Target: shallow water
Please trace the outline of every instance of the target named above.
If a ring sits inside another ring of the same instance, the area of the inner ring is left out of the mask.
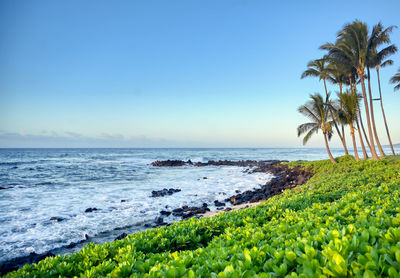
[[[245,191],[263,185],[272,177],[268,174],[263,173],[245,174],[244,168],[228,166],[186,167],[154,167],[149,164],[156,160],[177,159],[197,161],[220,160],[240,160],[244,159],[259,160],[281,159],[279,160],[319,159],[326,158],[325,149],[0,149],[0,186],[8,189],[0,190],[0,262],[28,254],[32,252],[43,253],[84,239],[87,234],[93,241],[99,243],[112,240],[123,232],[131,233],[143,229],[146,223],[152,223],[162,209],[173,209],[183,205],[200,206],[205,202],[210,205],[215,200],[222,200],[235,193],[235,190]],[[183,190],[170,196],[151,198],[151,190],[159,190],[164,188],[178,188]],[[98,208],[96,212],[85,213],[86,208]],[[63,248],[56,252],[64,253],[76,250]],[[333,155],[342,155],[341,150],[333,150]],[[50,220],[51,217],[63,218],[63,221]],[[179,219],[170,217],[164,220],[171,222]]]

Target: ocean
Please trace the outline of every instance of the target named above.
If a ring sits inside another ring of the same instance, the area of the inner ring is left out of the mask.
[[[208,202],[210,210],[217,210],[213,205],[214,200],[223,200],[239,191],[249,190],[258,187],[271,179],[271,175],[264,173],[247,174],[244,168],[232,166],[218,166],[196,167],[192,166],[174,167],[153,167],[150,163],[156,160],[178,159],[205,162],[209,160],[304,160],[327,159],[326,150],[317,148],[269,148],[263,149],[248,148],[244,149],[0,149],[0,186],[5,189],[0,189],[0,263],[11,259],[28,255],[33,252],[40,254],[50,251],[56,254],[64,254],[76,251],[88,242],[102,243],[113,240],[122,233],[132,233],[145,229],[159,216],[161,210],[170,210],[184,205],[199,206]],[[155,198],[151,196],[151,191],[165,188],[182,189],[173,195]],[[344,155],[342,149],[331,149],[334,156]],[[164,221],[172,222],[180,219],[169,216]],[[89,208],[98,209],[90,212],[84,212]],[[75,246],[76,242],[86,241]]]

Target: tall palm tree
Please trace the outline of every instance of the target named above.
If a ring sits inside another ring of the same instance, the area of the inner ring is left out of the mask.
[[[349,125],[350,129],[350,133],[352,138],[355,157],[356,161],[360,160],[358,155],[355,137],[355,131],[354,124],[358,119],[358,115],[357,111],[359,110],[359,99],[357,94],[355,90],[346,90],[346,92],[338,94],[339,99],[341,104],[341,108],[338,113],[341,121],[345,124]]]
[[[333,164],[336,164],[336,162],[332,155],[330,150],[328,141],[332,135],[331,121],[330,110],[328,107],[329,99],[329,93],[326,97],[325,102],[323,98],[320,94],[314,94],[310,96],[311,100],[304,105],[300,106],[298,109],[299,112],[311,120],[311,122],[305,123],[298,126],[297,131],[299,136],[306,133],[303,139],[303,144],[306,144],[313,134],[317,133],[320,130],[322,130],[325,142],[325,145],[330,159]]]
[[[390,83],[393,84],[395,84],[394,90],[400,90],[400,68],[399,68],[396,74],[390,79]]]
[[[359,21],[355,21],[345,25],[342,30],[338,34],[338,38],[335,44],[328,43],[320,47],[329,51],[329,57],[342,63],[351,65],[355,68],[360,79],[365,109],[370,143],[370,150],[374,160],[379,160],[375,147],[370,115],[370,113],[366,91],[364,74],[367,60],[368,44],[368,28],[366,24]]]
[[[310,76],[317,77],[324,82],[324,86],[326,97],[328,94],[326,80],[333,81],[332,73],[334,70],[333,66],[328,61],[327,57],[323,57],[322,59],[319,59],[311,61],[307,64],[308,69],[302,73],[301,77],[302,79]],[[348,152],[346,144],[345,139],[339,129],[336,122],[337,122],[336,119],[333,119],[333,123],[339,137],[343,145],[346,154],[348,154]],[[339,83],[342,84],[342,82]]]
[[[319,80],[323,80],[326,96],[328,95],[327,87],[326,84],[326,80],[329,76],[329,70],[327,61],[324,56],[324,58],[311,61],[307,64],[308,69],[301,74],[301,79],[305,78],[310,76],[319,78]]]
[[[371,79],[370,68],[374,68],[377,64],[377,48],[381,45],[386,43],[390,43],[389,33],[393,30],[394,26],[390,26],[385,29],[381,23],[379,23],[373,27],[370,35],[367,42],[367,49],[366,62],[368,81],[368,88],[370,105],[371,115],[371,119],[373,130],[374,136],[379,150],[382,157],[386,156],[381,145],[376,129],[375,118],[374,114],[373,101],[371,89]],[[389,55],[397,50],[394,45],[384,48],[383,53],[385,56]]]
[[[385,113],[384,111],[382,95],[380,81],[379,69],[389,65],[393,65],[393,60],[384,60],[389,56],[395,54],[397,51],[397,47],[393,44],[390,45],[378,51],[377,47],[382,44],[392,42],[389,35],[396,26],[389,26],[388,28],[384,29],[382,24],[380,23],[373,28],[369,41],[370,43],[369,47],[370,49],[370,53],[368,57],[368,67],[375,67],[377,73],[379,93],[380,97],[379,98],[385,127],[392,153],[395,154],[393,146],[390,135]]]
[[[379,98],[382,114],[387,135],[390,147],[391,147],[392,154],[395,155],[395,153],[392,142],[389,129],[388,126],[384,109],[383,103],[383,99],[381,90],[380,77],[380,68],[382,68],[388,65],[392,65],[394,61],[390,60],[380,61],[380,58],[377,58],[375,69],[376,69],[378,82],[379,94]]]

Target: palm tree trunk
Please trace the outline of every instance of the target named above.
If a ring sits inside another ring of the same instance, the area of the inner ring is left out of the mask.
[[[370,142],[370,149],[372,156],[375,161],[378,161],[379,159],[375,148],[373,135],[372,130],[370,117],[368,105],[368,101],[366,93],[365,83],[364,76],[364,71],[362,70],[363,71],[358,71],[358,74],[360,78],[362,89],[363,96],[365,108],[366,116],[367,120],[367,124]]]
[[[360,143],[362,148],[364,159],[367,159],[368,157],[368,153],[367,155],[366,149],[364,144],[363,139],[361,132],[360,127],[358,120],[357,119],[356,123],[359,135]]]
[[[379,66],[376,67],[376,68],[378,80],[379,93],[380,97],[380,101],[382,113],[386,130],[386,131],[388,138],[391,150],[393,155],[395,155],[395,153],[391,139],[388,126],[387,123],[385,114],[383,106],[382,94],[381,93],[380,77],[379,72]]]
[[[345,155],[348,155],[349,154],[348,151],[346,142],[345,135],[344,125],[342,123],[341,128],[342,128],[343,142],[345,151]]]
[[[356,142],[354,134],[354,128],[352,124],[350,124],[351,135],[352,137],[354,151],[355,157],[355,159],[357,162],[360,161],[360,158],[359,158],[357,149]]]
[[[331,153],[329,146],[327,137],[326,132],[323,132],[325,143],[326,148],[330,159],[333,164],[336,164],[336,162]]]
[[[343,137],[339,129],[335,120],[333,120],[334,125],[339,137],[340,137],[340,139],[343,145],[345,152],[346,155],[348,155],[348,152],[347,147],[344,140],[344,134],[343,132]],[[342,126],[343,128],[343,125]]]
[[[364,127],[362,118],[361,113],[361,106],[360,109],[358,111],[358,115],[360,122],[364,137],[366,141],[369,148],[370,149],[371,149],[371,145],[370,144]],[[349,78],[350,82],[351,90],[357,90],[356,86],[352,83],[351,75],[350,73]],[[360,132],[360,130],[358,122],[357,123],[357,124],[359,132]],[[360,137],[361,141],[362,141],[362,136],[361,139]],[[363,145],[364,145],[363,141],[362,144]],[[365,151],[365,147],[363,150]]]
[[[369,67],[367,67],[367,71],[368,87],[369,98],[370,106],[370,112],[372,125],[374,137],[376,141],[381,157],[385,157],[385,154],[379,140],[378,135],[376,130],[376,126],[374,116],[373,103],[371,87],[370,80],[370,71]]]
[[[345,135],[344,126],[345,125],[341,124],[342,132],[342,142],[344,147],[345,153],[345,155],[348,155],[349,154],[348,151],[346,143]],[[342,83],[339,83],[340,93],[341,95],[342,93],[342,85],[343,87]]]
[[[324,85],[326,96],[328,96],[328,93],[326,84],[326,80],[324,79],[323,78],[324,84]]]
[[[358,114],[359,118],[362,131],[363,131],[364,139],[365,139],[367,144],[370,150],[371,146],[367,136],[363,123],[361,112],[359,109]],[[358,127],[359,129],[359,126]]]

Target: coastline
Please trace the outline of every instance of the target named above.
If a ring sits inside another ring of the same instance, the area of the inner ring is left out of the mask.
[[[242,205],[249,204],[260,203],[276,195],[280,194],[285,190],[291,189],[299,185],[306,183],[313,175],[311,171],[297,167],[289,168],[285,163],[288,161],[272,160],[257,161],[251,160],[232,161],[226,160],[213,161],[193,163],[189,160],[188,161],[176,160],[167,160],[165,161],[156,161],[151,164],[157,167],[178,167],[190,165],[195,167],[216,166],[226,166],[249,167],[245,170],[248,174],[257,173],[266,173],[274,175],[270,180],[259,188],[255,188],[244,192],[240,192],[225,199],[225,203],[215,200],[214,203],[219,208],[215,211],[210,211],[205,203],[202,207],[181,207],[172,211],[176,213],[175,215],[182,217],[182,220],[192,217],[198,217],[209,216],[228,211],[240,209],[246,207]],[[162,211],[159,219],[158,227],[167,224],[163,222],[162,216],[165,211]],[[224,210],[226,203],[232,204]]]
[[[153,224],[146,224],[143,230],[165,226],[169,226],[173,223],[186,220],[193,217],[212,217],[220,213],[238,210],[257,205],[276,195],[280,194],[285,190],[293,188],[306,182],[312,175],[309,171],[305,171],[298,167],[291,169],[284,163],[288,161],[273,160],[259,161],[249,160],[235,161],[225,160],[194,163],[190,161],[170,160],[164,161],[156,161],[151,164],[156,167],[176,167],[188,165],[193,165],[193,167],[220,166],[226,166],[243,167],[245,172],[248,174],[259,172],[268,173],[273,175],[270,181],[260,187],[233,195],[226,198],[224,204],[216,200],[213,202],[217,205],[217,210],[210,211],[206,203],[201,207],[188,207],[172,208],[171,211],[160,211],[160,216],[155,219]],[[53,257],[62,252],[59,250],[70,249],[75,253],[93,240],[87,236],[86,239],[40,254],[33,252],[28,255],[14,258],[1,263],[0,272],[3,275],[11,271],[17,270],[26,264],[36,263],[48,257]],[[182,219],[167,223],[163,221],[166,213],[170,214],[174,213],[174,215]],[[120,240],[128,236],[128,233],[120,233],[114,240]],[[137,232],[143,231],[139,229]]]

